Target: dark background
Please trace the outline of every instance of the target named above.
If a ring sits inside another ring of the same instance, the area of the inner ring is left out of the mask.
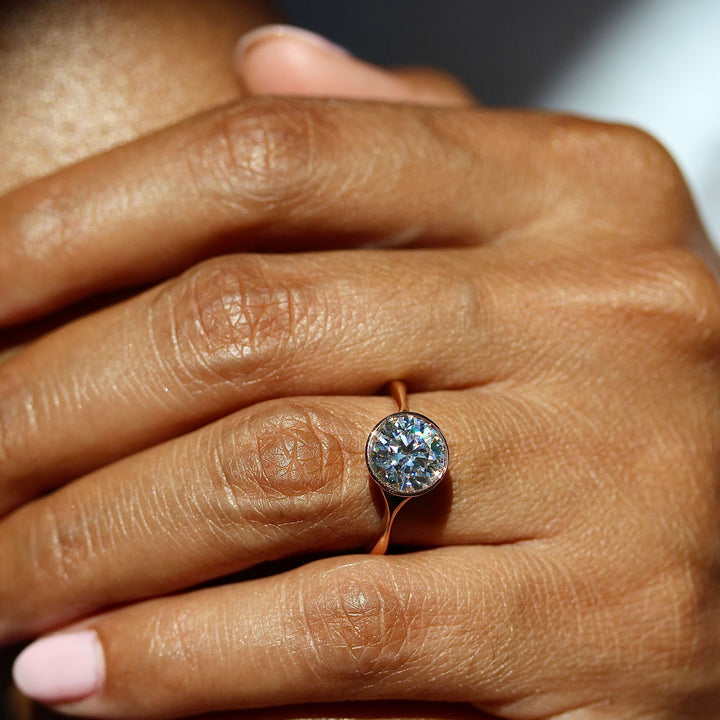
[[[461,78],[484,103],[494,105],[527,104],[550,76],[572,56],[579,45],[623,4],[620,0],[593,2],[581,0],[383,0],[280,0],[279,4],[291,22],[324,35],[366,60],[384,65],[424,64],[442,68]]]

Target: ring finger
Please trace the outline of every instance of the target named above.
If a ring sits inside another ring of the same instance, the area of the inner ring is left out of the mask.
[[[0,589],[0,639],[17,638],[50,628],[111,605],[171,592],[244,569],[264,561],[317,552],[349,550],[367,545],[380,530],[379,512],[372,501],[364,455],[365,438],[377,420],[394,410],[389,398],[299,398],[256,405],[194,433],[118,462],[16,511],[0,525],[0,577],[14,578]],[[574,510],[573,486],[538,482],[528,489],[525,480],[531,468],[545,467],[548,473],[556,472],[547,443],[553,440],[553,423],[530,393],[477,389],[411,396],[411,408],[432,417],[446,433],[451,451],[449,480],[432,493],[432,500],[414,499],[403,512],[393,533],[393,541],[415,546],[511,542],[545,537],[564,524],[568,516],[557,507]]]

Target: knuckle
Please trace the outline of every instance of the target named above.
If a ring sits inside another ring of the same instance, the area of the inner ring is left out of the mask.
[[[80,583],[93,553],[94,541],[97,537],[89,517],[54,501],[40,504],[28,528],[27,553],[32,559],[31,566],[40,586],[51,588],[53,593],[60,594],[67,590],[71,590]]]
[[[321,519],[324,525],[331,526],[330,516],[341,508],[348,510],[345,496],[349,491],[343,481],[353,454],[358,462],[362,449],[351,444],[348,426],[327,410],[306,402],[271,401],[265,404],[238,426],[230,423],[220,441],[221,481],[234,507],[242,507],[242,521],[274,526],[291,521]],[[247,453],[248,437],[254,452]],[[348,498],[351,508],[356,505]],[[361,437],[359,432],[353,436]]]
[[[246,380],[251,375],[255,378],[270,375],[288,354],[300,351],[308,338],[313,310],[317,306],[312,289],[307,285],[275,274],[271,279],[263,270],[262,263],[243,256],[242,260],[223,258],[207,262],[186,274],[169,292],[158,297],[155,302],[161,304],[162,311],[154,314],[153,334],[172,338],[171,364],[184,382],[232,382],[241,376]],[[155,346],[166,346],[167,342],[155,342]]]
[[[645,185],[667,183],[674,188],[678,182],[684,187],[684,182],[673,158],[660,142],[641,129],[627,125],[603,123],[574,117],[563,116],[558,118],[550,129],[550,145],[561,157],[565,156],[574,163],[583,159],[582,170],[592,169],[594,175],[599,171],[602,177],[608,175],[615,182],[625,179]]]
[[[590,203],[590,210],[596,214],[599,202],[622,229],[656,242],[684,236],[688,226],[700,224],[684,178],[673,157],[661,143],[643,130],[630,126],[601,123],[575,118],[564,117],[558,119],[551,130],[549,146],[566,171],[560,175],[565,183],[570,182],[575,190],[571,195],[576,199],[580,188],[584,202]]]
[[[322,411],[295,403],[289,408],[281,411],[275,410],[265,414],[258,423],[255,435],[258,453],[258,470],[265,490],[286,497],[304,496],[309,492],[324,492],[333,485],[330,480],[343,477],[345,470],[344,453],[338,436],[339,432],[336,421]]]
[[[243,102],[218,111],[197,133],[184,149],[188,172],[198,194],[222,206],[276,206],[297,203],[310,194],[314,183],[317,146],[316,134],[325,122],[311,104],[295,99],[263,98]]]
[[[314,673],[324,680],[346,685],[351,693],[361,680],[375,682],[409,667],[416,660],[419,618],[425,610],[426,594],[410,592],[400,586],[403,578],[392,572],[386,564],[379,562],[363,562],[361,569],[355,564],[345,565],[325,573],[309,587],[301,587],[300,621],[307,635],[308,660]]]
[[[649,183],[664,187],[669,191],[674,191],[685,186],[684,180],[673,157],[663,145],[654,137],[640,128],[626,125],[611,125],[609,132],[609,138],[614,149],[610,156],[612,160],[623,159],[623,174],[629,174],[644,185]]]
[[[702,352],[711,351],[714,355],[720,348],[720,288],[705,264],[691,252],[676,248],[669,248],[654,254],[645,262],[643,275],[650,279],[640,287],[636,284],[637,299],[647,315],[660,320],[670,331],[668,335],[682,348]]]
[[[650,234],[662,238],[683,237],[685,229],[691,224],[699,224],[694,204],[683,175],[671,154],[655,137],[635,127],[619,126],[612,131],[616,150],[607,159],[617,162],[616,167],[622,169],[622,180],[619,185],[619,190],[628,192],[628,198],[634,200],[634,210],[650,229]],[[618,177],[618,172],[615,168],[612,177],[615,182]]]

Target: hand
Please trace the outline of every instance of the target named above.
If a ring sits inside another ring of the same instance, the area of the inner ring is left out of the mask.
[[[43,315],[92,294],[149,281],[183,269],[198,260],[223,251],[262,248],[270,241],[272,248],[318,248],[321,238],[302,236],[298,226],[292,239],[268,219],[268,191],[275,192],[279,173],[292,174],[293,168],[275,167],[272,148],[264,147],[268,154],[247,158],[231,156],[247,148],[235,147],[231,127],[219,127],[223,114],[193,117],[180,126],[99,155],[0,197],[0,223],[6,251],[0,259],[0,325],[16,324]],[[277,32],[288,33],[284,26],[270,26],[247,34],[237,53],[238,79],[245,95],[329,95],[341,97],[360,97],[427,104],[468,105],[474,102],[465,88],[451,77],[431,69],[413,68],[384,71],[339,56],[323,47],[318,51],[309,32],[300,34],[301,42],[271,41]],[[210,168],[203,165],[219,161],[221,152],[232,171],[234,187],[219,188],[206,184]],[[247,134],[265,132],[248,117]],[[301,136],[304,128],[285,128],[290,143],[294,134]],[[205,148],[204,141],[215,142],[215,149]],[[177,213],[179,206],[187,206],[188,213]],[[163,157],[164,167],[154,164]],[[123,211],[132,206],[132,215]],[[231,133],[223,139],[223,129]],[[304,139],[299,137],[298,152]]]
[[[284,40],[290,39],[280,27],[273,26],[246,36],[241,46],[247,47],[249,39],[253,45],[252,52],[237,53],[239,77],[246,95],[259,94],[365,96],[376,96],[399,101],[450,105],[471,103],[471,99],[463,87],[450,77],[429,69],[406,68],[382,72],[365,65],[357,73],[358,62],[334,62],[324,52],[316,53],[307,35],[301,38],[301,48],[291,42],[257,42],[269,31],[272,37],[282,30]],[[461,718],[479,718],[478,713],[466,705],[403,702],[394,703],[383,702],[342,703],[336,708],[326,702],[316,706],[286,706],[261,712],[263,718],[282,720],[323,716],[377,718],[420,718],[438,720],[457,720]],[[17,339],[29,340],[40,332],[106,303],[108,297],[101,297],[41,323],[19,328],[13,333],[5,333],[5,356],[18,352]],[[29,710],[16,707],[12,717],[29,717]],[[301,77],[294,76],[293,72],[300,65],[306,70]],[[32,716],[45,717],[36,706],[32,712]],[[260,710],[251,711],[253,719],[260,717]],[[15,692],[13,706],[22,700]],[[244,56],[252,62],[252,68],[248,66]],[[47,273],[46,265],[37,270]],[[9,667],[2,677],[9,676]]]
[[[315,700],[399,697],[471,702],[504,717],[707,716],[718,702],[715,560],[717,550],[718,294],[714,279],[686,248],[700,230],[686,191],[669,157],[638,132],[563,118],[497,112],[271,100],[222,111],[219,127],[238,115],[265,128],[261,138],[286,168],[297,126],[309,130],[302,163],[269,194],[287,232],[335,229],[345,237],[381,238],[404,226],[434,245],[447,234],[463,248],[236,257],[210,261],[147,294],[52,334],[8,363],[15,387],[6,408],[27,409],[30,389],[71,387],[84,402],[53,402],[26,427],[32,441],[52,425],[60,440],[40,447],[38,461],[15,455],[29,494],[47,487],[38,469],[91,448],[88,467],[133,448],[124,424],[138,424],[137,436],[174,437],[181,413],[186,428],[241,407],[231,416],[102,469],[16,511],[0,527],[1,575],[15,579],[1,591],[6,633],[28,633],[107,606],[178,589],[274,558],[321,550],[339,552],[370,540],[378,525],[363,469],[362,448],[368,428],[393,408],[388,399],[356,397],[395,376],[411,381],[413,408],[432,416],[445,429],[453,453],[451,491],[441,502],[417,501],[397,524],[396,542],[436,548],[407,556],[330,558],[275,576],[141,603],[84,621],[63,642],[76,653],[103,648],[104,665],[77,696],[93,695],[64,709],[78,714],[154,716]],[[228,187],[208,153],[207,187]],[[112,398],[82,380],[108,377]],[[334,159],[353,157],[341,186]],[[50,378],[46,368],[58,357],[66,359]]]

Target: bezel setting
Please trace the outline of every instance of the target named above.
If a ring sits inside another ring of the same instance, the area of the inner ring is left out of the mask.
[[[449,461],[449,449],[444,434],[434,422],[422,414],[404,410],[389,415],[378,422],[369,435],[366,444],[366,462],[372,479],[386,492],[394,496],[408,498],[423,495],[436,487],[446,474]]]

